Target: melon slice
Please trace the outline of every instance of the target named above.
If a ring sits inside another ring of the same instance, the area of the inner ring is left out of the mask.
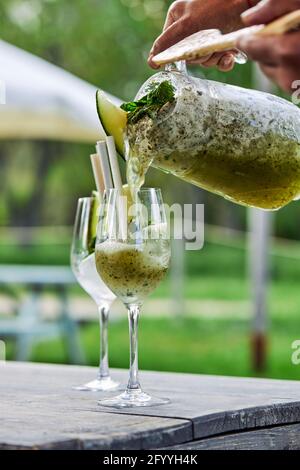
[[[121,155],[124,159],[125,155],[124,134],[127,123],[127,113],[119,107],[110,101],[106,94],[101,90],[97,90],[96,97],[96,102],[98,115],[105,132],[109,136],[113,136],[115,140],[117,152]]]

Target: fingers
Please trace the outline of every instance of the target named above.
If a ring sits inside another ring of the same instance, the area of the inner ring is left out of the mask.
[[[288,93],[292,93],[294,89],[293,84],[295,80],[298,75],[294,76],[293,72],[288,71],[288,73],[282,66],[274,67],[270,67],[262,65],[260,65],[260,67],[263,72],[269,79],[275,83],[281,88]]]
[[[163,31],[164,31],[169,28],[172,24],[180,19],[180,18],[184,13],[186,6],[186,1],[176,1],[170,6],[165,22],[163,29]]]
[[[216,54],[211,54],[204,57],[198,59],[197,63],[202,66],[208,68],[216,66],[221,58],[222,55],[220,54],[214,53]]]
[[[259,63],[263,71],[269,78],[277,83],[284,90],[291,92],[293,82],[299,79],[300,61],[300,52],[299,48],[300,38],[300,32],[295,32],[280,36],[271,36],[262,38],[254,37],[247,37],[241,38],[237,45],[240,49],[246,52],[249,57]]]
[[[263,73],[272,81],[276,81],[276,80],[278,73],[278,67],[274,66],[260,65],[260,67]]]
[[[212,58],[213,54],[209,54],[209,55],[204,56],[200,58],[188,61],[189,64],[201,65],[204,64],[204,63]]]
[[[216,67],[220,70],[225,72],[231,70],[234,66],[235,62],[235,58],[234,54],[230,53],[215,53],[206,60],[201,63],[202,66],[208,68],[212,67]]]
[[[300,66],[300,52],[299,47],[300,35],[299,31],[294,33],[290,33],[283,36],[256,37],[254,36],[241,38],[237,43],[237,47],[246,52],[251,59],[259,62],[265,65],[273,65],[282,64],[296,66]]]
[[[153,69],[155,69],[156,70],[160,68],[160,65],[159,65],[154,62],[153,61],[153,57],[156,55],[150,52],[149,56],[147,60],[148,65]]]
[[[152,60],[154,56],[170,47],[184,38],[191,33],[189,33],[189,29],[187,24],[187,20],[184,17],[172,24],[158,37],[153,46],[151,50],[149,55],[148,62],[149,66],[153,68],[159,68]]]
[[[234,52],[227,51],[229,52],[216,53],[196,60],[190,61],[189,60],[189,64],[196,65],[200,65],[205,68],[209,68],[214,67],[218,68],[220,71],[227,72],[233,69],[235,62],[235,56]]]
[[[148,61],[149,66],[155,69],[159,68],[159,66],[153,62],[152,58],[156,55],[187,36],[187,35],[192,33],[186,33],[187,22],[188,24],[187,18],[184,18],[184,13],[186,8],[187,2],[186,0],[177,0],[170,6],[163,29],[162,33],[155,41],[149,54]]]
[[[235,64],[235,55],[233,54],[226,54],[222,56],[217,65],[217,67],[220,71],[227,72],[231,71],[234,68]]]
[[[153,62],[153,57],[188,36],[199,30],[217,28],[225,32],[233,31],[242,25],[241,21],[240,14],[245,5],[246,1],[237,0],[233,0],[229,2],[222,0],[210,0],[208,3],[203,0],[178,0],[173,3],[169,9],[162,34],[155,41],[149,55],[148,62],[149,66],[155,69],[160,67]],[[230,70],[234,63],[233,58],[225,57],[219,57],[219,61],[214,60],[210,66],[216,66],[223,70]],[[255,2],[259,0],[251,0]]]
[[[246,52],[247,56],[251,59],[262,63],[271,66],[275,66],[278,62],[278,52],[276,49],[276,43],[277,37],[272,36],[261,38],[253,36],[250,37],[246,36],[240,39],[237,43],[237,47],[242,51]]]
[[[254,7],[244,12],[241,16],[244,23],[248,26],[259,24],[266,24],[288,13],[300,8],[300,0],[281,0],[263,0]]]

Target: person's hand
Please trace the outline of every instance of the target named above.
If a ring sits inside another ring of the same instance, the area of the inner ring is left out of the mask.
[[[246,26],[250,26],[258,24],[267,24],[276,19],[300,8],[300,0],[263,0],[259,2],[258,1],[256,6],[242,13],[241,15],[243,22]]]
[[[155,41],[149,55],[148,64],[153,68],[160,68],[151,60],[154,56],[170,47],[184,38],[198,31],[208,29],[218,29],[225,33],[233,31],[242,27],[241,14],[252,5],[256,4],[258,0],[177,0],[170,6],[162,33]],[[234,65],[235,50],[224,52],[211,55],[194,62],[206,67],[216,66],[223,71],[228,71],[232,69]]]
[[[300,32],[292,32],[281,36],[259,37],[254,36],[241,38],[237,43],[237,47],[243,51],[253,60],[258,62],[264,73],[284,90],[290,92],[295,89],[292,86],[293,82],[300,79]],[[242,18],[246,26],[258,24],[266,24],[294,10],[300,9],[300,0],[264,0],[255,7],[243,14]]]

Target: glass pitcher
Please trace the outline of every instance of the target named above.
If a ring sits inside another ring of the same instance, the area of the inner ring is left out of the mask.
[[[153,85],[167,80],[171,82],[175,90],[175,101],[163,106],[154,118],[145,117],[138,122],[127,126],[127,138],[131,154],[138,158],[143,172],[151,164],[156,167],[171,173],[188,182],[224,197],[236,203],[268,210],[275,210],[300,197],[300,110],[290,102],[270,94],[188,76],[185,67],[177,67],[154,74],[142,87],[135,98],[139,99],[145,95]]]

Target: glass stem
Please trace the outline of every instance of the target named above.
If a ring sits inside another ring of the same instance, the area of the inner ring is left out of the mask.
[[[142,391],[140,385],[138,378],[138,324],[140,309],[140,305],[129,305],[128,308],[129,330],[130,340],[130,372],[129,379],[127,387],[127,392],[130,393],[138,391]]]
[[[107,378],[111,375],[109,374],[108,355],[108,325],[109,309],[107,305],[103,305],[98,308],[99,312],[100,334],[100,355],[99,376],[98,374],[99,379]]]

